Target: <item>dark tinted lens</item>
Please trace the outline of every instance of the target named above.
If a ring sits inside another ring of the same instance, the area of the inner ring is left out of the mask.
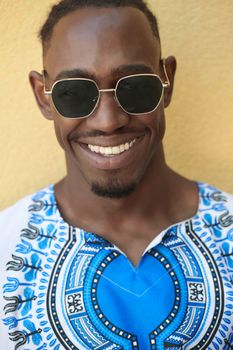
[[[158,105],[160,101],[163,91],[163,87],[162,83],[158,77],[150,75],[140,76],[141,75],[124,78],[120,81],[118,85],[116,95],[119,102],[124,109],[129,113],[141,114],[150,112],[154,110]]]
[[[57,110],[62,116],[70,118],[74,118],[83,117],[89,115],[93,110],[98,100],[99,92],[94,82],[87,80],[83,80],[68,80],[60,81],[55,84],[52,92],[52,96],[53,102]]]

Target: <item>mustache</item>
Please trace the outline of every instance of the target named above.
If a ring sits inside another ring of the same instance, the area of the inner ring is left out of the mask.
[[[144,132],[145,134],[145,129],[133,128],[125,128],[123,129],[115,130],[114,132],[108,133],[104,132],[100,130],[95,130],[84,132],[77,133],[75,132],[69,136],[69,140],[71,141],[75,140],[77,141],[82,138],[87,138],[106,137],[119,135],[130,134],[140,133]]]

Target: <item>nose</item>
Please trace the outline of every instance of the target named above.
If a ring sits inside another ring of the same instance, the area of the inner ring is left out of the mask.
[[[123,127],[128,124],[131,117],[121,108],[115,98],[114,92],[113,88],[108,90],[100,90],[100,97],[99,102],[95,110],[91,116],[87,118],[87,125],[93,129],[102,131],[106,133],[111,133],[118,129]]]

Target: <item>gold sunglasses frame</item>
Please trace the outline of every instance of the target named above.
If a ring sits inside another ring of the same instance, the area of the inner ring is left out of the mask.
[[[170,87],[170,82],[167,74],[166,67],[166,59],[163,58],[162,61],[164,73],[166,78],[165,82],[163,82],[159,75],[155,74],[150,74],[144,73],[140,74],[136,74],[125,76],[119,79],[116,84],[115,88],[109,89],[99,89],[98,85],[97,84],[94,80],[86,78],[71,78],[61,79],[54,82],[51,88],[51,90],[46,90],[45,83],[45,71],[42,72],[44,83],[44,94],[52,97],[52,92],[54,88],[59,82],[71,80],[73,81],[76,80],[83,80],[90,81],[94,83],[99,93],[98,99],[96,102],[95,106],[92,111],[88,115],[80,117],[67,117],[61,114],[57,109],[52,98],[52,102],[55,109],[58,114],[62,117],[66,119],[81,119],[88,118],[97,108],[99,104],[101,93],[106,92],[113,92],[114,94],[114,98],[119,107],[126,113],[130,115],[144,115],[152,113],[157,109],[160,104],[164,94],[164,89],[168,87]],[[162,86],[162,91],[160,99],[156,106],[152,111],[144,113],[131,113],[125,110],[118,100],[116,92],[118,86],[121,81],[125,79],[130,77],[134,77],[135,76],[153,76],[157,77],[160,81]]]

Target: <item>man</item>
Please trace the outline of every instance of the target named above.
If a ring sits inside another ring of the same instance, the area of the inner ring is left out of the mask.
[[[65,153],[68,174],[59,182],[41,190],[2,212],[0,216],[0,225],[2,237],[1,256],[1,270],[3,294],[1,298],[1,349],[96,349],[100,350],[126,349],[139,350],[156,349],[218,349],[233,350],[233,291],[232,282],[233,262],[232,258],[233,240],[233,197],[208,185],[187,180],[170,169],[165,161],[162,142],[165,130],[164,110],[171,102],[176,65],[174,56],[162,60],[160,41],[156,19],[142,0],[63,0],[52,9],[40,33],[43,46],[44,73],[30,72],[30,82],[38,105],[43,115],[54,122],[57,139]]]

